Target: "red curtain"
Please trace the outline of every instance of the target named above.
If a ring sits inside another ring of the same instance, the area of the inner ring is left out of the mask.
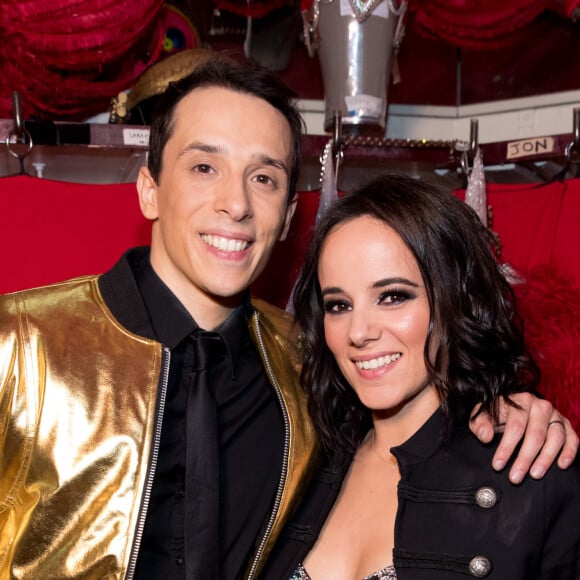
[[[414,16],[413,24],[422,32],[463,48],[494,48],[510,42],[510,36],[527,25],[549,6],[550,2],[545,0],[482,0],[419,0],[409,0],[409,10]]]
[[[580,290],[580,179],[553,182],[547,185],[509,185],[487,184],[487,198],[493,212],[492,229],[497,232],[503,246],[501,258],[519,271],[528,272],[539,266],[548,266],[560,276],[570,278],[570,283]],[[458,190],[457,195],[463,198],[464,192]]]
[[[522,277],[523,282],[515,286],[525,324],[526,337],[540,364],[543,374],[542,390],[572,421],[580,432],[580,178],[541,186],[519,185],[488,185],[488,201],[493,209],[493,228],[498,234],[503,245],[502,260],[508,262]],[[0,245],[3,257],[0,272],[0,293],[57,281],[73,276],[99,273],[109,268],[128,247],[150,243],[150,224],[141,216],[134,184],[108,185],[90,185],[59,182],[25,176],[0,178],[0,197],[2,204],[0,223]],[[302,262],[306,247],[309,242],[318,204],[318,192],[304,192],[300,194],[297,211],[287,240],[278,245],[266,270],[253,287],[253,292],[284,308]]]
[[[8,118],[12,116],[11,92],[16,89],[20,93],[23,118],[82,120],[92,115],[107,111],[112,97],[132,86],[147,67],[157,61],[162,55],[164,34],[163,21],[160,16],[164,0],[1,0],[0,21],[0,117]]]
[[[427,36],[443,40],[454,46],[472,49],[492,49],[515,43],[518,39],[517,33],[525,30],[544,10],[550,10],[571,18],[574,9],[580,6],[580,0],[414,0],[408,0],[408,24]],[[312,8],[314,0],[301,0],[301,11],[307,11]],[[238,12],[244,11],[242,0],[221,0],[238,6]]]
[[[524,323],[525,337],[542,371],[541,390],[550,401],[570,419],[576,429],[580,434],[580,180],[573,179],[542,186],[518,185],[487,185],[488,201],[493,210],[493,229],[498,233],[503,246],[501,258],[512,266],[523,280],[514,287],[519,300],[518,304]],[[457,192],[460,197],[465,192]]]
[[[0,178],[0,246],[2,253],[0,272],[0,292],[7,292],[44,284],[80,275],[100,273],[111,267],[127,247],[148,244],[150,240],[150,224],[141,216],[134,184],[107,185],[91,185],[53,181],[25,176]]]

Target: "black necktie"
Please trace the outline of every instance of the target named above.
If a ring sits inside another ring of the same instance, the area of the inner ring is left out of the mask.
[[[186,439],[187,443],[186,470],[186,491],[185,528],[187,579],[192,580],[215,580],[219,578],[219,445],[217,415],[217,408],[208,378],[208,373],[215,351],[223,347],[220,336],[215,333],[198,330],[192,335],[195,357],[192,382],[189,388],[187,399],[187,416]]]

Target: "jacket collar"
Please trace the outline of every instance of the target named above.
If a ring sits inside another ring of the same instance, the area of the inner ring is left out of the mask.
[[[141,294],[134,272],[137,265],[145,260],[149,260],[150,248],[145,246],[130,249],[122,255],[118,262],[108,271],[99,277],[98,284],[105,303],[119,323],[134,334],[160,342],[171,348],[175,346],[175,340],[168,340],[168,334],[158,335],[152,325],[149,312]],[[247,321],[255,310],[250,302],[250,292],[244,295],[242,303],[216,331],[222,336],[231,367],[232,376],[236,376],[239,368],[241,352],[241,346],[247,334]],[[191,318],[191,324],[187,327],[187,313],[184,317],[186,321],[182,334],[186,335],[197,328],[197,324]]]
[[[445,443],[443,435],[444,425],[444,417],[442,409],[438,408],[416,433],[401,445],[394,447],[390,450],[401,463],[410,464],[416,464],[424,461],[436,453]]]
[[[150,252],[148,247],[139,247],[128,250],[110,270],[99,277],[98,283],[101,294],[108,308],[121,325],[135,334],[149,339],[156,340],[155,334],[151,325],[148,313],[142,299],[130,264],[133,259],[141,259]]]

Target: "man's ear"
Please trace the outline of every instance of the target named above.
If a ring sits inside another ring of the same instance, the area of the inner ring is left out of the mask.
[[[292,218],[295,212],[297,204],[298,198],[298,194],[295,194],[291,201],[287,205],[283,228],[281,233],[279,237],[279,241],[284,241],[288,234]]]
[[[140,170],[137,179],[136,184],[138,192],[140,208],[144,217],[150,220],[156,220],[158,216],[157,198],[158,190],[157,184],[151,175],[147,167],[143,166]]]

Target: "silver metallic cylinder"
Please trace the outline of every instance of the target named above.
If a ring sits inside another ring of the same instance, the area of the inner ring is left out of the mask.
[[[325,116],[324,125],[325,131],[332,131],[335,111],[340,111],[342,115],[342,126],[348,133],[350,128],[364,133],[366,128],[384,134],[386,126],[387,94],[397,17],[388,7],[388,0],[381,0],[361,23],[354,15],[352,7],[347,0],[320,0],[319,8],[320,12],[319,19],[320,40],[318,50],[322,73],[325,95]]]

